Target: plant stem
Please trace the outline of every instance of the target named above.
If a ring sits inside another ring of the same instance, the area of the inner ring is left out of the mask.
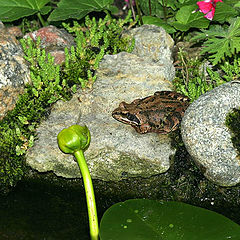
[[[139,16],[140,24],[143,25],[143,22],[141,12],[139,5],[139,4],[138,0],[135,0],[135,2],[137,10],[138,16]]]
[[[46,25],[46,23],[42,17],[43,16],[39,13],[41,12],[38,12],[37,15],[43,27],[47,26]]]
[[[163,11],[164,15],[164,21],[167,22],[167,11],[166,7],[165,0],[162,0]],[[166,2],[167,2],[167,1],[166,0]]]
[[[87,205],[88,209],[89,223],[90,232],[91,240],[98,240],[99,231],[97,214],[96,205],[93,187],[92,181],[88,167],[82,150],[80,150],[73,153],[76,158],[82,175],[85,189]]]
[[[151,11],[152,13],[151,6],[151,0],[149,0],[149,14],[151,17]]]
[[[132,13],[134,21],[136,20],[136,17],[133,5],[132,0],[129,1],[129,2]]]

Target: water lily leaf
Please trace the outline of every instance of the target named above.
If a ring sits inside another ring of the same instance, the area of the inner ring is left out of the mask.
[[[58,8],[53,11],[50,15],[48,20],[51,21],[55,21],[64,20],[69,18],[80,19],[82,18],[90,12],[95,11],[100,11],[104,9],[108,9],[113,2],[113,0],[70,0],[72,1],[67,0],[63,0],[59,2],[58,7]]]
[[[41,9],[51,0],[0,0],[0,20],[4,22],[8,22],[16,20],[20,18],[35,14],[36,13],[41,11]]]
[[[102,218],[100,226],[100,234],[101,240],[107,240],[111,239],[118,240],[124,240],[128,239],[135,240],[144,240],[148,239],[155,240],[223,240],[229,239],[234,240],[239,240],[240,232],[240,226],[229,219],[215,212],[183,203],[177,202],[169,202],[140,199],[136,199],[134,200],[129,200],[115,204],[107,210]]]

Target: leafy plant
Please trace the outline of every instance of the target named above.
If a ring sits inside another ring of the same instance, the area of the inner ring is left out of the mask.
[[[227,61],[219,64],[218,69],[214,69],[210,68],[209,63],[205,62],[201,62],[199,58],[193,59],[189,58],[183,51],[180,51],[179,56],[178,54],[180,65],[176,73],[176,77],[173,82],[176,90],[182,93],[187,96],[193,101],[206,92],[222,84],[230,81],[239,79],[240,75],[240,56],[235,56],[232,62]]]
[[[70,51],[67,49],[65,49],[65,54],[66,58],[65,63],[65,67],[62,72],[64,78],[71,79],[73,84],[78,84],[80,83],[83,88],[87,86],[91,87],[96,78],[94,75],[95,70],[97,69],[100,61],[105,54],[115,54],[122,51],[132,52],[134,45],[134,40],[127,37],[120,37],[126,23],[132,23],[130,10],[125,20],[119,19],[120,20],[112,19],[110,15],[106,15],[105,19],[100,19],[97,21],[94,17],[91,19],[86,15],[84,26],[75,21],[73,22],[73,26],[70,26],[70,24],[63,24],[67,31],[68,31],[75,36],[76,43],[76,47],[72,46]]]
[[[42,16],[51,13],[47,21],[54,21],[65,20],[71,18],[80,19],[84,17],[89,13],[93,11],[100,11],[105,10],[116,11],[116,7],[112,6],[113,0],[60,0],[57,7],[53,11],[53,4],[50,4],[52,0],[0,0],[0,20],[4,22],[11,22],[18,19],[35,14],[36,13],[43,27],[47,25]]]
[[[232,20],[230,26],[226,27],[225,28],[219,25],[213,26],[208,30],[202,30],[201,29],[202,33],[200,33],[191,40],[194,41],[199,40],[203,40],[207,39],[203,44],[203,48],[201,52],[203,55],[203,53],[207,53],[210,55],[210,59],[214,65],[215,65],[221,61],[225,60],[226,57],[231,57],[235,54],[239,53],[240,51],[240,17],[239,17]]]
[[[60,69],[58,65],[53,64],[53,58],[49,54],[47,57],[45,51],[39,48],[39,39],[36,44],[30,39],[21,41],[26,56],[25,57],[30,64],[30,70],[32,85],[27,85],[24,94],[20,95],[14,109],[8,112],[4,119],[0,121],[0,181],[1,191],[7,191],[9,186],[14,186],[18,180],[20,180],[26,171],[25,160],[25,154],[27,149],[31,147],[36,136],[35,129],[47,113],[52,103],[60,99],[69,99],[71,94],[70,87],[67,85],[63,86],[60,82]]]
[[[115,10],[114,9],[111,5],[113,2],[113,0],[62,0],[58,3],[58,7],[53,11],[49,17],[49,21],[56,21],[70,19],[68,18],[80,19],[87,15],[89,13],[93,11],[111,10]]]
[[[0,7],[1,5],[0,12],[0,20],[4,22],[10,22],[18,19],[24,17],[36,14],[41,22],[41,23],[44,27],[46,24],[42,17],[42,15],[46,15],[47,14],[51,11],[51,7],[46,5],[51,1],[49,0],[0,0]]]
[[[70,87],[65,85],[63,79],[60,80],[60,66],[55,64],[54,63],[54,58],[49,53],[47,56],[45,50],[40,48],[40,43],[41,39],[39,37],[36,43],[30,38],[26,40],[24,39],[20,40],[25,54],[24,58],[30,63],[30,68],[31,72],[30,73],[32,84],[31,90],[34,96],[37,98],[42,95],[46,95],[50,97],[46,102],[50,104],[55,102],[60,99],[68,99],[70,96]]]
[[[142,18],[144,24],[154,24],[162,27],[169,33],[173,33],[177,31],[186,31],[192,28],[207,28],[211,22],[202,16],[204,14],[197,10],[198,8],[195,0],[180,0],[176,1],[170,0],[152,0],[146,1],[142,0],[138,0],[140,4],[140,7],[144,15]],[[223,22],[228,20],[228,19],[237,15],[238,13],[234,4],[238,1],[234,0],[235,1],[224,1],[223,3],[217,4],[216,11],[214,18],[215,21],[219,21]]]

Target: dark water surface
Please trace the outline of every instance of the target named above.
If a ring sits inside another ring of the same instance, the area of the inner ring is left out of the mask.
[[[32,239],[39,240],[53,240],[57,239],[62,240],[81,240],[89,240],[88,233],[88,219],[84,193],[80,190],[61,187],[51,186],[48,184],[34,182],[23,181],[18,184],[16,188],[6,196],[0,196],[0,239],[3,240],[7,239],[12,240],[28,240]]]
[[[82,179],[69,180],[58,178],[52,174],[39,174],[35,173],[19,182],[15,188],[5,196],[0,196],[0,240],[90,240],[88,225],[88,219],[85,196]],[[139,198],[143,198],[159,200],[171,200],[183,202],[208,209],[219,213],[240,224],[240,186],[226,188],[218,186],[208,181],[195,166],[189,158],[185,150],[178,152],[172,165],[167,173],[145,179],[127,177],[119,182],[113,182],[93,181],[98,212],[99,223],[104,212],[115,203],[129,199]]]

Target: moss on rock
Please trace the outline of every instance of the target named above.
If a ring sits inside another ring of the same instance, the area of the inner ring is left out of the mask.
[[[232,132],[232,136],[231,138],[234,148],[237,149],[238,153],[238,157],[240,157],[240,109],[236,109],[236,108],[229,112],[229,113],[226,118],[226,125],[230,130]]]

